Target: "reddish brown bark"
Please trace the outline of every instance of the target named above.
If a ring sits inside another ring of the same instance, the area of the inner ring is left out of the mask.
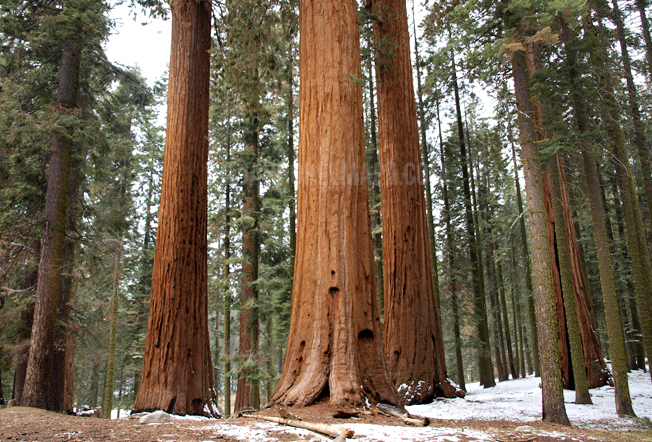
[[[69,328],[66,340],[66,346],[65,374],[63,400],[63,412],[69,414],[73,414],[74,400],[74,365],[76,345],[76,337]]]
[[[374,39],[377,50],[378,133],[381,174],[381,204],[383,208],[383,253],[385,294],[384,299],[384,347],[390,376],[404,405],[431,402],[435,396],[455,397],[457,390],[447,373],[439,313],[433,284],[430,249],[419,144],[419,136],[413,86],[406,4],[404,0],[374,0],[371,4],[371,12],[374,19]]]
[[[209,68],[211,1],[176,0],[172,8],[172,42],[168,99],[168,113],[161,200],[159,213],[149,318],[141,381],[134,406],[134,410],[150,410],[161,409],[174,414],[214,415],[213,401],[214,397],[207,308],[207,169],[208,147]]]
[[[549,176],[545,171],[542,175],[544,191],[547,227],[550,251],[551,265],[553,277],[553,286],[555,299],[558,333],[558,343],[560,351],[560,366],[562,375],[564,389],[574,389],[574,383],[570,353],[570,349],[566,324],[564,305],[560,274],[557,259],[555,237],[555,227],[552,197]]]
[[[330,397],[331,403],[363,405],[365,401],[401,404],[388,376],[384,360],[376,288],[370,222],[364,146],[364,133],[361,85],[356,81],[361,75],[357,3],[353,0],[328,0],[317,2],[302,0],[300,6],[300,119],[297,236],[291,322],[283,374],[269,404],[305,406],[322,397]]]
[[[594,326],[589,296],[575,230],[569,196],[565,181],[565,176],[559,155],[557,159],[559,171],[560,187],[565,219],[565,226],[568,239],[576,307],[582,341],[588,388],[596,388],[606,385],[610,382],[611,375],[602,356],[598,338]]]

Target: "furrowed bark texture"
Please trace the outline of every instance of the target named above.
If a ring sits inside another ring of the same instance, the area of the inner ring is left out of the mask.
[[[565,180],[564,170],[561,157],[557,156],[557,165],[559,172],[561,199],[569,248],[569,252],[576,309],[580,330],[588,388],[596,388],[606,385],[612,382],[610,373],[602,356],[598,337],[594,327],[594,321],[592,316],[590,300],[575,230],[570,201]]]
[[[564,389],[574,389],[574,380],[571,365],[570,350],[568,333],[566,323],[561,277],[557,260],[557,254],[553,205],[549,174],[543,171],[542,175],[544,190],[544,196],[546,211],[546,216],[552,275],[553,275],[553,289],[555,297],[556,312],[557,318],[558,341],[560,356],[560,366]]]
[[[423,91],[421,77],[421,68],[419,52],[419,48],[416,29],[416,20],[413,20],[413,31],[415,50],[415,63],[417,83],[418,113],[419,129],[421,140],[421,148],[423,165],[426,202],[426,208],[430,246],[430,251],[435,299],[439,318],[441,314],[441,298],[440,294],[438,266],[435,240],[436,240],[434,224],[431,183],[430,180],[430,171],[429,152],[426,135],[428,126],[425,116],[423,100]],[[415,2],[412,3],[413,13],[413,18],[415,15]]]
[[[357,3],[353,0],[329,0],[318,2],[302,0],[300,4],[300,120],[297,228],[297,249],[294,274],[291,322],[283,374],[269,404],[307,406],[319,398],[328,396],[333,404],[364,404],[366,400],[401,405],[388,375],[384,360],[376,291],[365,162],[362,89],[355,79],[361,77]]]
[[[405,0],[373,0],[371,8],[374,18],[374,40],[377,46],[382,42],[392,41],[390,54],[379,49],[376,62],[378,97],[378,133],[381,174],[381,201],[383,209],[383,253],[385,296],[384,311],[384,345],[390,378],[394,384],[403,403],[407,405],[431,402],[435,396],[456,397],[456,389],[447,373],[439,312],[433,283],[430,248],[419,144],[419,135],[413,87],[406,5]]]
[[[543,420],[564,425],[570,425],[565,408],[560,367],[554,294],[552,284],[552,274],[545,214],[545,209],[539,152],[535,142],[533,113],[527,68],[525,50],[515,50],[512,55],[512,65],[517,106],[523,162],[526,182],[526,189],[532,251],[534,292],[536,297],[540,356],[541,360],[541,367],[543,410]]]
[[[559,156],[555,154],[550,160],[548,169],[550,177],[555,221],[555,230],[558,248],[558,253],[563,293],[564,308],[566,315],[566,322],[570,346],[572,365],[576,394],[575,403],[582,404],[592,404],[588,388],[582,340],[577,312],[573,279],[569,240],[566,229],[565,211],[563,206],[561,185],[563,170]]]
[[[54,134],[51,150],[45,208],[45,225],[41,248],[34,316],[24,389],[21,401],[21,405],[47,409],[56,329],[57,309],[60,289],[69,194],[72,153],[72,134],[68,128],[56,127],[59,132]],[[62,53],[57,103],[61,109],[71,109],[76,105],[79,76],[79,49],[77,44],[69,43]]]
[[[639,303],[639,309],[646,352],[648,355],[652,354],[652,266],[631,171],[629,155],[620,121],[620,103],[616,100],[614,80],[605,62],[609,58],[606,49],[608,43],[603,35],[607,32],[603,25],[598,25],[604,32],[599,33],[590,16],[584,18],[585,34],[600,40],[591,59],[596,66],[599,73],[599,87],[604,93],[600,95],[604,112],[604,129],[611,143],[618,182],[624,208],[628,242]],[[616,393],[616,407],[619,414],[634,415],[628,386],[627,369],[627,358],[622,337],[622,322],[618,310],[617,296],[613,305],[605,299],[605,314],[610,343]],[[589,6],[596,11],[601,6],[590,1]],[[616,308],[608,318],[607,312],[611,307]],[[622,345],[622,349],[618,348],[614,352],[613,345]],[[618,333],[621,337],[611,336]]]
[[[159,213],[149,318],[141,382],[134,406],[135,410],[164,410],[173,414],[215,415],[211,357],[208,329],[207,294],[207,170],[208,148],[209,64],[211,5],[209,1],[176,0],[172,8],[172,43],[168,97],[168,113],[161,200]]]
[[[525,269],[525,274],[528,310],[528,318],[530,325],[531,337],[533,344],[533,350],[534,368],[535,376],[540,377],[540,363],[538,339],[538,329],[537,325],[534,301],[534,296],[532,282],[532,275],[530,261],[530,255],[527,240],[527,236],[524,216],[520,216],[519,223],[521,238],[521,247]],[[512,143],[512,150],[514,166],[515,183],[518,209],[520,214],[524,212],[523,204],[518,174],[516,154]]]

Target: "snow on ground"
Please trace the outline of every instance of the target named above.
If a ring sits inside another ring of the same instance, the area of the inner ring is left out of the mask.
[[[406,407],[411,414],[442,420],[475,420],[484,421],[501,420],[526,423],[541,420],[541,399],[540,378],[529,377],[500,383],[494,388],[484,389],[476,383],[467,385],[467,396],[463,398],[437,400],[431,404]],[[337,426],[352,429],[355,433],[355,438],[361,442],[394,441],[416,442],[425,440],[443,442],[476,441],[480,442],[496,440],[498,428],[482,431],[478,429],[430,426],[421,428],[357,423],[353,420],[348,420]],[[591,390],[593,405],[574,405],[574,391],[564,391],[567,412],[573,425],[585,428],[597,428],[613,430],[627,430],[637,425],[635,421],[617,416],[615,411],[614,388],[608,386]],[[299,439],[325,441],[329,439],[309,431],[266,422],[252,421],[242,425],[231,423],[213,423],[208,426],[215,434],[233,437],[243,441],[262,442],[278,441],[281,433],[295,434]],[[629,377],[630,392],[633,400],[633,407],[639,418],[652,418],[652,384],[649,374],[634,370]],[[568,441],[577,440],[567,435],[536,430],[537,434]]]
[[[411,414],[437,419],[454,420],[507,420],[515,422],[528,422],[542,419],[542,393],[539,387],[540,379],[531,376],[526,378],[497,383],[496,387],[485,389],[477,383],[467,384],[467,393],[464,399],[449,399],[437,400],[430,404],[406,407]],[[614,387],[607,386],[590,390],[593,405],[574,405],[575,391],[564,390],[567,413],[572,424],[584,427],[596,427],[604,428],[607,424],[612,428],[633,425],[631,419],[618,417],[615,410]],[[629,374],[630,391],[634,410],[639,418],[652,418],[652,384],[649,373],[645,373],[640,369]]]

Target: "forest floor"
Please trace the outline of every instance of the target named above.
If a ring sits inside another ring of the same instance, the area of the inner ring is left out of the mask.
[[[634,407],[639,419],[620,418],[615,414],[614,392],[612,386],[591,390],[594,405],[573,405],[574,392],[565,390],[567,411],[573,427],[567,427],[541,422],[541,395],[538,378],[531,377],[499,383],[495,388],[485,389],[476,384],[467,385],[468,395],[463,399],[445,399],[436,401],[431,404],[407,407],[411,414],[428,417],[431,423],[426,427],[409,427],[396,419],[384,416],[360,414],[358,418],[338,419],[332,417],[333,410],[327,402],[302,409],[288,409],[306,421],[333,425],[353,430],[355,434],[353,438],[361,442],[392,441],[420,442],[425,441],[456,442],[485,441],[508,442],[595,441],[652,442],[652,384],[649,374],[634,370],[630,375],[630,388]],[[134,442],[165,441],[226,441],[285,442],[301,440],[326,441],[333,439],[307,430],[303,430],[249,418],[235,418],[216,420],[193,417],[173,417],[172,423],[142,425],[135,419],[124,418],[111,420],[63,415],[25,407],[0,408],[0,442],[35,441],[130,441]],[[256,413],[261,415],[278,416],[277,410],[271,409]]]

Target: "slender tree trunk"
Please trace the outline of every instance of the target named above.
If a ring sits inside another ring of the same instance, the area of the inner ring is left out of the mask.
[[[612,153],[616,167],[618,182],[624,208],[628,239],[628,244],[632,261],[639,304],[639,310],[645,347],[647,355],[652,355],[652,263],[650,256],[630,166],[629,155],[620,123],[620,107],[615,97],[615,90],[613,78],[611,72],[603,62],[608,58],[605,48],[608,46],[601,32],[599,37],[602,44],[598,49],[599,53],[595,58],[599,72],[600,87],[605,93],[601,95],[604,107],[606,109],[605,130],[613,147]],[[585,32],[589,35],[597,35],[595,26],[588,17],[585,21]],[[622,326],[620,322],[612,321],[612,326],[618,324]],[[592,9],[597,10],[597,5],[591,4]],[[630,398],[628,393],[623,400]],[[623,414],[628,414],[628,410],[624,410]],[[614,367],[614,377],[618,376],[615,372]]]
[[[111,302],[110,331],[108,349],[107,366],[103,407],[103,415],[104,419],[111,419],[111,413],[113,406],[114,384],[114,374],[116,358],[117,330],[117,322],[119,303],[119,287],[121,272],[122,238],[119,238],[114,260],[113,287]]]
[[[32,328],[30,348],[27,366],[24,391],[21,400],[21,405],[47,409],[56,326],[57,306],[59,296],[67,216],[72,155],[72,137],[69,129],[63,129],[62,132],[54,135],[50,157],[46,198],[45,217],[46,222],[42,241],[34,315],[34,323]],[[62,110],[72,110],[76,103],[79,78],[79,48],[76,43],[68,42],[62,53],[57,103]]]
[[[257,116],[250,116],[245,136],[245,160],[248,170],[244,172],[243,193],[244,198],[243,207],[243,212],[250,221],[243,223],[243,234],[242,248],[243,252],[241,308],[240,319],[240,343],[239,348],[240,364],[248,364],[255,368],[259,366],[259,319],[258,296],[259,292],[257,287],[260,243],[258,235],[260,206],[258,173],[257,169],[259,141],[259,124]],[[239,377],[234,408],[236,412],[246,407],[260,408],[260,400],[259,383],[253,369],[249,368],[245,370],[239,367]]]
[[[614,256],[616,257],[612,262],[614,275],[618,275],[626,270],[621,270],[624,266],[622,263],[628,262],[632,271],[635,265],[631,260],[628,250],[624,222],[625,216],[623,212],[620,200],[616,176],[613,174],[610,178],[610,183],[612,190],[612,201],[615,211],[617,230],[620,241],[619,253]],[[637,361],[636,366],[645,370],[645,361],[643,341],[641,333],[641,327],[636,298],[637,297],[635,284],[629,279],[624,288],[618,287],[618,283],[623,278],[619,278],[616,282],[616,293],[625,293],[625,297],[628,298],[632,319],[631,330],[632,336],[635,342],[633,346]],[[610,243],[612,242],[613,233],[609,229],[609,216],[608,211],[609,207],[604,197],[603,199],[603,204],[605,212],[605,223]],[[600,173],[598,173],[599,183],[603,189],[603,185]],[[600,193],[604,196],[604,190]],[[627,276],[631,276],[631,270]]]
[[[579,76],[576,69],[576,53],[570,42],[569,30],[562,20],[562,37],[566,51],[573,102],[573,110],[578,130],[582,136],[582,154],[594,232],[607,326],[611,346],[612,364],[614,375],[616,410],[619,414],[634,415],[629,392],[625,351],[621,330],[622,328],[619,315],[615,283],[611,262],[611,255],[605,221],[605,212],[599,183],[595,158],[593,152],[593,147],[589,137],[589,121],[583,99],[583,93],[577,82]]]
[[[514,167],[515,182],[518,211],[523,215],[519,217],[519,222],[521,237],[521,245],[524,265],[525,267],[525,277],[527,296],[528,313],[533,351],[534,372],[536,377],[540,377],[541,373],[539,351],[538,329],[534,301],[534,293],[532,283],[532,275],[530,263],[530,255],[527,240],[527,236],[524,215],[523,203],[518,173],[516,155],[514,145],[511,144]]]
[[[68,329],[68,334],[66,337],[66,360],[64,388],[63,411],[67,414],[73,414],[74,410],[73,410],[75,401],[74,392],[74,364],[76,348],[76,338],[75,331],[70,329],[70,326]]]
[[[329,397],[332,405],[362,405],[366,400],[401,405],[385,366],[376,291],[364,149],[364,132],[362,102],[362,86],[352,79],[361,77],[357,3],[352,0],[343,1],[327,0],[319,3],[300,1],[300,95],[299,168],[297,224],[297,250],[294,273],[291,322],[283,374],[269,404],[307,406],[320,397]]]
[[[490,305],[492,313],[493,327],[493,337],[494,357],[496,361],[496,366],[498,374],[498,381],[502,382],[508,379],[507,367],[503,362],[504,358],[502,352],[502,326],[500,306],[498,302],[497,288],[494,259],[493,245],[489,242],[485,255],[485,260],[489,278],[494,281],[493,287],[489,290]]]
[[[69,363],[67,353],[67,349],[70,307],[70,302],[74,295],[74,262],[77,245],[69,236],[64,243],[63,261],[64,265],[61,276],[61,285],[58,303],[57,328],[56,329],[52,370],[48,400],[48,410],[59,412],[67,412],[64,404],[66,395],[66,380],[72,381],[72,375],[66,372]],[[69,189],[67,231],[71,234],[75,234],[77,218],[74,214],[78,212],[77,205],[78,201],[79,179],[80,170],[77,166],[71,173],[70,187]],[[74,348],[71,352],[74,356]]]
[[[376,115],[374,100],[375,93],[374,92],[372,65],[371,55],[367,61],[369,74],[368,78],[369,108],[370,120],[370,143],[371,147],[370,170],[372,174],[371,199],[372,205],[378,206],[373,212],[373,244],[374,252],[378,254],[375,257],[375,266],[377,287],[381,321],[384,321],[384,279],[383,268],[382,231],[381,202],[380,199],[381,191],[380,187],[379,170]]]
[[[450,202],[448,192],[446,157],[441,129],[441,124],[439,110],[439,100],[436,103],[436,114],[438,125],[441,165],[442,194],[444,201],[444,209],[442,213],[446,227],[446,234],[447,250],[450,278],[451,306],[453,317],[454,345],[455,349],[457,381],[460,388],[466,393],[464,369],[462,357],[462,344],[460,326],[459,302],[458,294],[457,279],[455,275],[456,266],[453,248],[453,231],[451,222]]]
[[[617,28],[617,33],[620,44],[621,56],[627,88],[630,111],[634,127],[634,131],[633,144],[635,145],[642,173],[642,177],[647,203],[649,217],[652,217],[652,174],[650,164],[650,151],[647,144],[645,134],[645,126],[642,120],[637,89],[633,79],[631,63],[629,52],[626,40],[625,29],[621,13],[619,9],[617,0],[612,0],[613,8],[612,18]]]
[[[418,113],[420,136],[420,142],[424,176],[425,180],[424,184],[426,193],[426,209],[430,247],[430,253],[432,269],[434,293],[438,315],[441,315],[441,303],[440,296],[438,267],[435,236],[432,196],[432,191],[430,179],[430,167],[429,152],[426,134],[427,126],[423,101],[423,96],[421,78],[421,69],[419,53],[419,48],[416,30],[415,0],[413,0],[413,30],[415,53],[415,63],[417,83]]]
[[[469,166],[464,136],[464,131],[461,113],[455,61],[452,53],[452,80],[455,97],[458,134],[462,167],[464,199],[466,218],[467,235],[469,246],[469,253],[471,262],[474,293],[473,303],[475,319],[477,323],[477,329],[479,344],[478,352],[479,360],[480,384],[486,388],[495,386],[491,358],[487,317],[484,305],[484,290],[481,271],[481,264],[478,254],[479,249],[476,235],[475,218],[473,213],[470,183]]]
[[[520,312],[520,299],[518,301],[516,275],[516,252],[512,244],[511,282],[511,295],[512,311],[513,325],[515,336],[515,354],[516,360],[515,367],[518,374],[523,378],[525,377],[525,366],[523,350],[523,342]]]
[[[456,397],[456,388],[448,378],[438,306],[437,292],[434,288],[427,222],[419,145],[419,135],[413,86],[406,4],[405,0],[374,0],[371,5],[372,14],[376,17],[373,27],[376,46],[382,41],[393,41],[395,46],[391,54],[377,52],[376,71],[379,102],[378,115],[378,132],[381,173],[381,196],[383,211],[383,255],[385,288],[384,345],[390,377],[403,403],[407,405],[431,402],[435,396]]]
[[[93,409],[97,408],[98,404],[99,388],[99,361],[94,361],[92,365],[91,388],[91,408]]]
[[[135,411],[161,409],[173,414],[218,415],[214,402],[211,355],[208,328],[207,287],[207,181],[209,96],[211,9],[211,1],[177,0],[172,7],[172,42],[168,98],[168,113],[161,200],[159,214],[149,318],[142,373],[142,380],[134,406]]]
[[[294,55],[292,49],[292,44],[288,51],[288,83],[287,114],[287,132],[288,130],[287,139],[288,173],[289,199],[288,205],[289,207],[290,247],[292,255],[292,267],[294,267],[294,259],[296,252],[296,212],[295,189],[295,172],[294,168],[295,158],[294,135],[294,80],[293,63]]]
[[[506,346],[509,371],[514,379],[518,378],[518,374],[514,358],[512,343],[512,337],[509,326],[508,312],[506,304],[506,300],[502,269],[502,265],[499,261],[497,264],[497,278],[499,286],[498,288],[499,292],[500,302],[503,314],[502,318],[505,335]]]
[[[230,277],[230,267],[229,260],[231,256],[230,230],[231,216],[231,139],[231,115],[229,106],[227,126],[226,152],[227,178],[225,186],[225,204],[224,211],[225,215],[224,230],[224,266],[223,270],[224,292],[224,401],[224,415],[227,417],[231,416],[231,307],[232,299]],[[292,183],[292,195],[293,193],[293,181]],[[293,203],[289,204],[293,207]],[[293,170],[293,163],[291,167]]]
[[[220,375],[219,368],[220,364],[219,362],[221,358],[220,351],[220,338],[220,310],[219,306],[215,311],[215,339],[214,343],[215,347],[215,362],[213,372],[213,387],[215,391],[216,397],[216,404],[219,396],[220,384]]]
[[[548,236],[545,217],[545,208],[538,149],[535,143],[534,132],[533,111],[530,92],[525,50],[517,50],[512,53],[512,67],[517,105],[519,113],[519,125],[526,184],[526,189],[532,248],[534,285],[537,304],[537,317],[539,324],[539,343],[543,394],[543,420],[564,425],[570,425],[565,409],[560,368],[559,349],[557,342],[557,328]]]
[[[560,156],[555,154],[550,160],[548,169],[550,177],[555,221],[555,231],[558,250],[559,263],[563,293],[564,308],[569,339],[576,396],[575,403],[580,404],[592,404],[588,389],[588,385],[585,367],[584,353],[577,310],[570,252],[569,239],[567,233],[561,186],[563,170]]]
[[[648,76],[652,79],[652,38],[650,32],[650,26],[649,21],[646,15],[646,0],[636,0],[636,4],[639,14],[641,22],[641,26],[644,38],[646,51],[646,56]]]

